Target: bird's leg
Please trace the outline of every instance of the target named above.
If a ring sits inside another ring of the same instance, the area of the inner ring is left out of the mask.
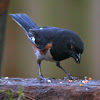
[[[64,68],[60,66],[60,62],[58,62],[55,64],[67,74],[67,78],[70,79],[75,79],[70,75],[71,74],[67,72]]]
[[[37,62],[39,70],[39,79],[44,81],[45,82],[49,79],[51,78],[44,78],[41,72],[41,68],[40,63],[41,65],[41,60],[37,60]]]
[[[40,63],[41,65],[41,60],[37,60],[37,62],[39,70],[39,78],[42,79],[43,79],[43,76],[41,72],[41,68]]]

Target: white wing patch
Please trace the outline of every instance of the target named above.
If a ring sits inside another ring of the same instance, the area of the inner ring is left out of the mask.
[[[31,37],[31,39],[35,44],[35,38],[33,37]]]
[[[31,42],[35,44],[35,38],[33,37],[29,37],[28,33],[25,33],[28,38]]]

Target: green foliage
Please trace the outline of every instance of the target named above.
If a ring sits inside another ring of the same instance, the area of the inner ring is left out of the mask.
[[[8,92],[7,93],[9,97],[9,99],[7,98],[3,99],[6,100],[24,100],[22,99],[27,100],[35,100],[34,97],[29,94],[23,93],[22,91],[22,87],[20,87],[20,89],[18,93],[20,95],[16,98],[13,98],[13,94],[16,93],[12,90],[4,90],[0,90],[0,93],[6,93],[6,91]]]
[[[0,90],[0,93],[3,93],[3,90]]]
[[[20,100],[22,96],[22,87],[20,87],[19,94],[18,100]]]
[[[10,100],[13,100],[13,97],[10,91],[8,89],[8,94],[10,98]]]

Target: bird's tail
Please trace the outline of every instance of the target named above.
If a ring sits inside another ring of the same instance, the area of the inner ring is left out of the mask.
[[[9,14],[15,22],[19,25],[27,32],[29,32],[30,29],[35,28],[39,28],[26,14],[21,13],[19,14]]]

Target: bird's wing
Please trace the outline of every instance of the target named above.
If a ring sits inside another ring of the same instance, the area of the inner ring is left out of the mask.
[[[31,29],[28,33],[28,37],[31,42],[36,45],[37,48],[43,50],[48,46],[51,46],[52,40],[54,38],[56,30],[58,29],[54,27],[48,27],[46,28],[41,28],[35,29],[37,28]],[[32,35],[31,36],[31,34],[32,34]]]

